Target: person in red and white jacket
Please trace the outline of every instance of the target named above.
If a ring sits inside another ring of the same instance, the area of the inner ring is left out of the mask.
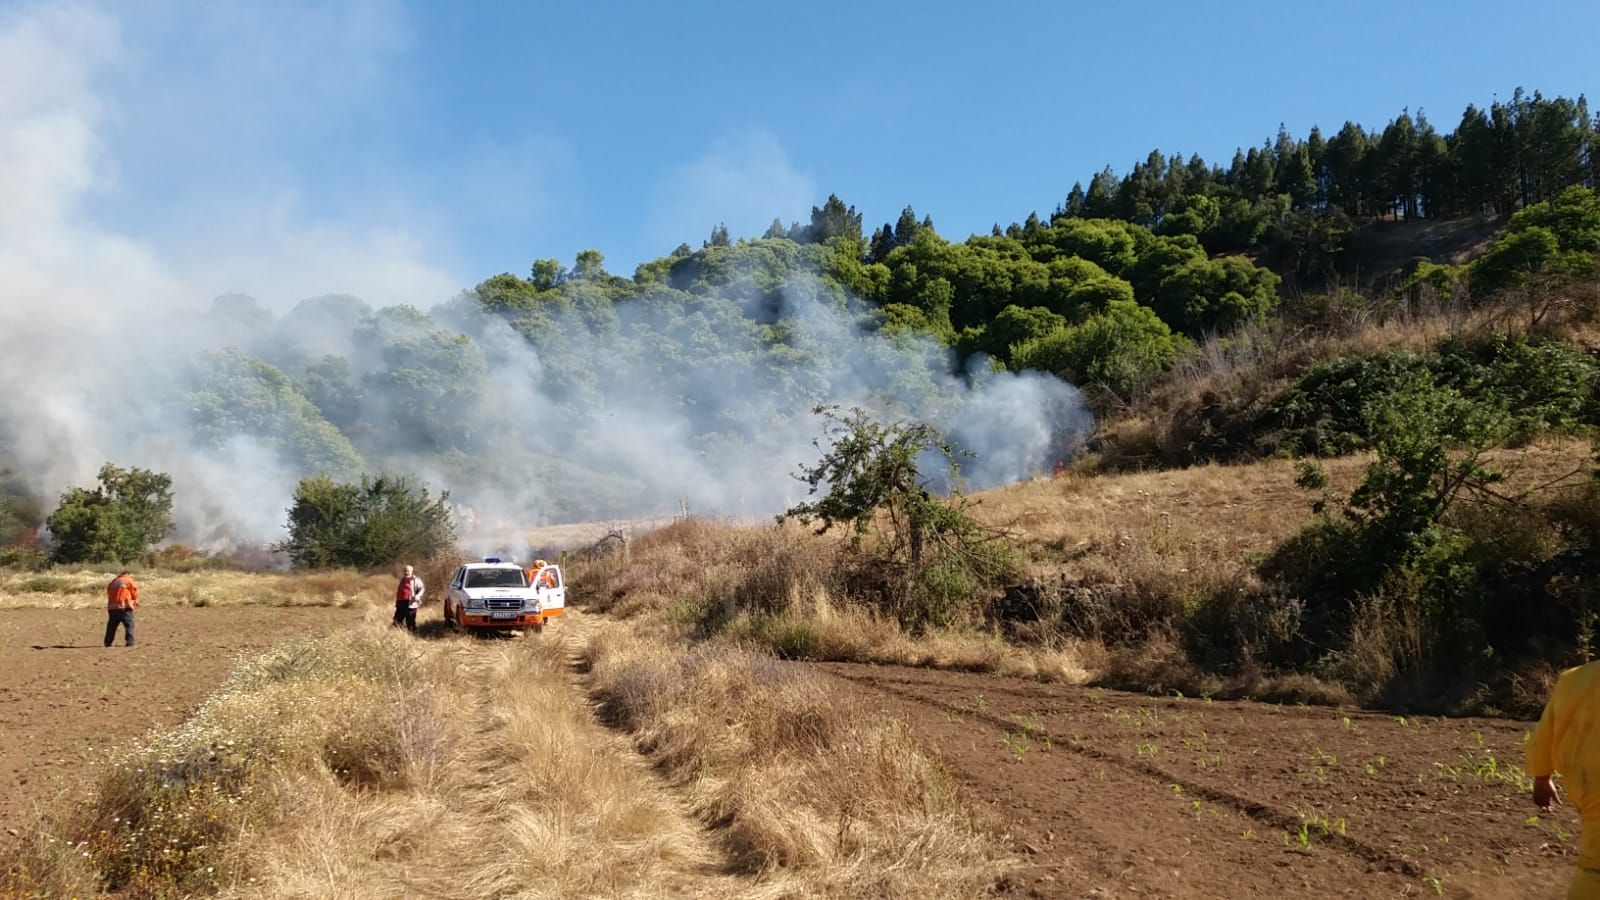
[[[396,589],[395,601],[394,626],[399,627],[403,626],[412,632],[416,632],[416,617],[425,588],[421,579],[414,575],[413,566],[406,565]]]

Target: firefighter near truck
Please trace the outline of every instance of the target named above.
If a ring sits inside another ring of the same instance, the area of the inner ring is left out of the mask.
[[[564,614],[565,582],[559,566],[547,565],[525,570],[518,564],[491,557],[480,562],[462,565],[455,571],[444,600],[443,614],[447,625],[474,631],[521,631],[525,633],[538,633],[550,619]]]

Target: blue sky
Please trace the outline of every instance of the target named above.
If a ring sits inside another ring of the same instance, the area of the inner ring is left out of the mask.
[[[1154,147],[1226,160],[1237,146],[1269,139],[1281,121],[1299,135],[1316,122],[1331,131],[1348,118],[1379,127],[1404,107],[1425,109],[1442,131],[1453,126],[1465,104],[1507,97],[1516,86],[1571,96],[1600,86],[1593,36],[1600,33],[1600,5],[1593,2],[1283,3],[758,3],[414,4],[368,0],[330,6],[148,2],[70,7],[0,3],[0,40],[34,26],[44,60],[0,97],[46,120],[55,101],[80,117],[94,137],[82,178],[62,180],[73,227],[133,240],[197,291],[246,290],[283,303],[295,292],[390,290],[407,300],[406,277],[436,293],[506,270],[525,274],[531,260],[597,246],[617,273],[727,222],[735,234],[759,232],[771,218],[801,219],[831,191],[864,211],[870,229],[911,203],[954,237],[1049,210],[1073,184],[1109,163],[1120,171]],[[62,94],[56,63],[82,76],[82,89]],[[378,266],[414,276],[366,277]]]

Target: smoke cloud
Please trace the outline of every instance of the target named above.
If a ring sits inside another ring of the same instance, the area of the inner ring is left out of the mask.
[[[546,522],[656,515],[685,505],[701,513],[762,517],[783,509],[805,493],[790,474],[816,456],[814,402],[861,406],[931,422],[976,456],[962,466],[971,487],[998,485],[1044,471],[1088,432],[1088,418],[1072,386],[1038,373],[953,372],[950,351],[926,339],[876,331],[874,314],[800,269],[777,288],[737,274],[711,298],[670,290],[614,304],[594,285],[574,281],[566,303],[519,318],[488,313],[460,279],[426,257],[428,228],[302,220],[290,190],[245,214],[218,209],[218,227],[191,232],[175,253],[137,239],[90,216],[91,200],[117,187],[100,82],[131,57],[118,23],[88,7],[49,7],[0,17],[0,465],[13,466],[47,504],[67,486],[89,484],[103,462],[154,468],[173,475],[179,540],[216,549],[278,540],[297,479],[318,470],[349,478],[364,470],[407,472],[453,494],[467,539],[483,550],[513,544],[521,530]],[[780,160],[782,152],[757,140],[747,157]],[[734,167],[739,180],[760,179],[764,164]],[[717,196],[701,166],[695,194]],[[777,189],[797,194],[803,186],[786,174]]]

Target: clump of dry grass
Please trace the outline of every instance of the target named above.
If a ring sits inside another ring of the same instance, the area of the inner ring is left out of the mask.
[[[802,895],[901,897],[972,896],[985,890],[1005,867],[997,847],[960,806],[950,781],[899,726],[851,706],[818,675],[723,641],[693,645],[643,636],[639,630],[617,625],[598,634],[587,648],[591,686],[613,721],[629,732],[687,799],[696,816],[716,830],[742,870],[759,874],[782,893]]]
[[[664,613],[683,623],[725,621],[744,609],[772,612],[807,603],[838,589],[841,542],[833,536],[819,536],[797,526],[752,526],[687,517],[630,542],[620,551],[602,559],[574,566],[574,600],[592,611],[607,612],[625,618],[651,612]]]
[[[660,893],[727,893],[700,834],[614,736],[596,722],[568,681],[564,646],[551,642],[452,640],[426,643],[381,627],[377,609],[366,627],[344,636],[293,642],[245,663],[190,721],[129,748],[98,782],[89,805],[36,834],[0,882],[0,895],[90,896],[107,889],[135,897],[214,893],[224,896],[654,896]]]
[[[766,650],[786,659],[903,665],[992,674],[1074,684],[1088,683],[1098,677],[1105,660],[1105,649],[1097,643],[1063,635],[1029,644],[1007,641],[997,630],[980,628],[936,629],[913,635],[893,620],[855,603],[823,597],[808,607],[791,607],[778,614],[740,613],[725,625],[721,634],[732,640]]]
[[[702,638],[718,634],[794,659],[873,662],[918,665],[1080,683],[1094,677],[1097,648],[1067,637],[1027,646],[1006,642],[995,630],[974,625],[913,635],[891,618],[850,597],[842,574],[847,546],[839,538],[792,526],[742,525],[687,518],[632,541],[623,552],[574,568],[575,599],[587,609],[627,618],[655,616],[672,627],[689,627]]]

